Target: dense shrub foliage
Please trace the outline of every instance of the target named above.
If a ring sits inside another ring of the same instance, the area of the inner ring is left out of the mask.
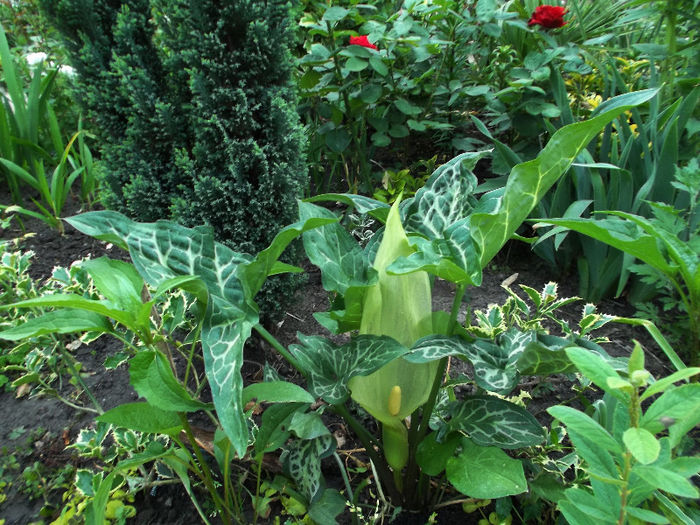
[[[296,209],[295,196],[300,193],[307,173],[302,153],[302,135],[292,102],[293,92],[290,86],[289,25],[288,4],[282,1],[260,2],[245,0],[224,3],[146,0],[84,2],[79,0],[43,1],[43,7],[66,39],[71,61],[77,71],[76,96],[99,128],[106,171],[103,204],[145,222],[169,217],[188,225],[210,224],[217,238],[243,252],[255,253],[267,245],[278,228],[293,221]]]

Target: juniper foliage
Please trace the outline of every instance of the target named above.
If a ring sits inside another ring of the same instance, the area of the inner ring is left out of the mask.
[[[189,226],[205,223],[213,227],[216,238],[240,252],[255,253],[268,245],[277,230],[296,219],[296,199],[306,185],[307,168],[303,154],[304,136],[295,111],[289,48],[292,38],[287,0],[42,0],[42,7],[65,38],[72,64],[77,72],[76,97],[99,131],[106,174],[103,193],[103,204],[144,222],[168,217]],[[266,291],[271,305],[290,293],[288,284],[277,283],[275,292]],[[294,246],[287,260],[295,260]]]

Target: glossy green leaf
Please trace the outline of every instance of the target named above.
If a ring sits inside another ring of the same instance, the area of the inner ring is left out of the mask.
[[[598,423],[585,414],[575,409],[565,406],[557,406],[547,409],[548,413],[579,435],[605,449],[617,453],[622,453],[621,445],[611,436],[609,432]]]
[[[487,446],[495,446],[505,449],[513,449],[535,445],[541,443],[544,439],[544,432],[542,427],[539,423],[526,409],[509,402],[493,396],[480,396],[476,395],[455,403],[450,409],[451,420],[439,431],[441,436],[453,431],[466,432],[476,445]]]
[[[244,388],[243,393],[242,401],[244,405],[253,400],[259,403],[264,402],[271,403],[298,402],[312,404],[316,399],[300,386],[284,381],[271,381],[267,382],[254,383]]]
[[[648,101],[656,94],[657,90],[646,90],[617,96],[598,107],[596,116],[586,121],[570,124],[556,131],[547,144],[535,159],[519,164],[513,168],[509,176],[503,193],[493,200],[481,200],[479,207],[471,217],[469,226],[476,244],[480,249],[480,259],[482,269],[489,262],[527,217],[542,197],[567,170],[579,153],[599,132],[602,128],[625,111]]]
[[[135,311],[140,308],[142,304],[141,293],[144,286],[143,280],[132,264],[128,262],[102,257],[84,261],[80,264],[90,275],[98,291],[118,309],[128,311]]]
[[[640,477],[652,486],[668,493],[683,497],[696,499],[700,497],[700,493],[696,487],[688,480],[682,476],[676,473],[660,467],[639,465],[635,465],[632,470],[632,474]]]
[[[521,462],[508,456],[501,449],[494,447],[482,447],[475,444],[469,439],[461,438],[462,453],[447,460],[446,469],[446,475],[451,484],[458,490],[469,497],[481,499],[494,499],[522,493],[527,490],[527,483],[524,476],[523,467]]]
[[[147,400],[151,406],[168,411],[178,411],[189,412],[211,408],[207,404],[193,399],[187,391],[175,377],[167,357],[160,352],[156,351],[143,350],[130,359],[129,370],[130,382],[138,394]]]
[[[433,432],[427,436],[419,443],[416,454],[416,461],[424,473],[430,476],[437,476],[445,469],[448,459],[452,457],[460,444],[461,436],[457,433],[452,433],[442,442],[437,442],[437,433]]]
[[[45,313],[39,317],[29,319],[18,325],[0,332],[0,339],[15,341],[52,333],[63,334],[85,332],[110,332],[112,327],[108,320],[104,316],[94,312],[69,309],[64,309]]]
[[[139,432],[169,434],[170,435],[177,435],[183,428],[179,417],[177,413],[173,411],[168,411],[157,408],[147,403],[138,402],[136,403],[128,403],[120,405],[95,418],[98,421],[112,424],[118,427],[126,428]]]
[[[659,379],[647,388],[640,397],[640,402],[651,396],[664,391],[674,383],[684,380],[700,373],[700,367],[690,367],[692,368],[687,368],[677,371],[670,375]]]
[[[580,372],[597,386],[605,391],[610,393],[623,401],[627,401],[627,396],[619,390],[609,387],[607,379],[612,378],[618,380],[622,379],[616,371],[602,356],[591,351],[580,347],[575,347],[566,349],[566,354]]]
[[[669,435],[673,447],[677,445],[682,437],[700,422],[700,384],[699,383],[685,384],[665,392],[651,404],[642,417],[640,426],[644,428],[653,434],[657,434],[669,426]]]

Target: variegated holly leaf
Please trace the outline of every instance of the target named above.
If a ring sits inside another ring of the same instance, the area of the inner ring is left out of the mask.
[[[309,260],[321,270],[323,289],[338,294],[340,303],[334,304],[334,308],[329,318],[338,325],[335,331],[344,331],[359,328],[363,299],[367,288],[376,282],[377,274],[363,250],[347,231],[340,225],[336,223],[326,225],[303,234],[304,247]],[[331,211],[309,203],[302,202],[299,206],[300,216],[303,221],[320,218],[337,219]],[[330,324],[323,325],[332,328]]]
[[[407,231],[415,231],[432,240],[444,238],[444,232],[454,224],[467,216],[472,210],[476,201],[472,195],[478,183],[477,177],[471,172],[479,160],[491,152],[489,151],[463,153],[437,168],[422,188],[417,191],[415,197],[406,206],[403,211],[404,218],[403,222]]]
[[[454,403],[450,409],[451,419],[439,431],[440,437],[445,436],[453,431],[465,432],[476,444],[483,446],[496,446],[503,449],[513,449],[535,445],[541,443],[544,439],[544,432],[542,427],[537,421],[526,409],[504,400],[491,396],[472,396],[464,400]]]
[[[298,334],[300,344],[291,345],[290,349],[309,378],[309,390],[314,396],[322,398],[330,404],[338,404],[344,402],[349,396],[348,382],[351,377],[369,375],[388,363],[409,351],[408,349],[390,337],[383,336],[361,335],[342,345],[337,345],[324,337]]]
[[[312,439],[304,440],[298,439],[291,442],[286,448],[281,457],[283,470],[295,481],[300,493],[311,503],[321,496],[324,486],[324,482],[321,470],[321,460],[334,452],[336,447],[336,441],[329,433]]]

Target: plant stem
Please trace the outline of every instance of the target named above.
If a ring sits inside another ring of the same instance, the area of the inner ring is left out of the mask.
[[[393,475],[384,457],[375,451],[375,446],[382,450],[378,442],[350,413],[345,405],[340,404],[331,406],[333,410],[346,421],[360,440],[379,474],[378,484],[382,484],[388,490],[391,501],[400,501],[401,495],[396,486],[393,479]]]
[[[178,413],[184,429],[200,467],[204,483],[214,502],[220,513],[220,517],[225,525],[231,525],[231,518],[230,520],[231,510],[221,499],[216,489],[208,466],[205,460],[202,456],[200,448],[197,443],[186,415],[182,413]]]
[[[79,383],[95,407],[98,414],[103,415],[104,411],[100,404],[84,381],[75,367],[73,361],[73,357],[67,353],[62,344],[58,344],[59,351],[71,374]]]
[[[261,325],[258,324],[253,327],[272,347],[276,350],[298,371],[306,377],[306,373],[298,362],[288,350],[271,334]]]

